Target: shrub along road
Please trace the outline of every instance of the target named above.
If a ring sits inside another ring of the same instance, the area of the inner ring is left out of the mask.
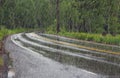
[[[82,46],[73,42],[77,42],[75,40],[63,37],[59,37],[54,35],[43,34],[37,33],[39,34],[31,33],[20,33],[22,34],[18,34],[10,36],[6,41],[5,46],[6,50],[10,52],[10,57],[13,58],[13,64],[16,74],[16,78],[119,78],[120,70],[120,59],[119,55],[106,52],[100,52],[96,50],[92,50],[85,48],[81,48],[77,46]]]

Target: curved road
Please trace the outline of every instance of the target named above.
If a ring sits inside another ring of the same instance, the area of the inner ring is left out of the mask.
[[[5,45],[6,50],[10,53],[10,56],[13,60],[13,64],[16,74],[15,78],[120,78],[120,58],[118,55],[114,55],[100,52],[92,51],[87,49],[79,48],[83,46],[76,44],[77,40],[75,40],[68,38],[52,35],[37,33],[23,33],[19,34],[13,35],[7,38]]]

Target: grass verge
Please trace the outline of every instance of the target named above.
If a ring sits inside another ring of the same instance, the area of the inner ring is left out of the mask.
[[[64,36],[77,39],[82,40],[90,41],[100,43],[113,45],[117,45],[120,46],[120,35],[113,36],[109,34],[105,36],[103,36],[100,34],[84,33],[78,32],[61,32],[57,34],[63,36]],[[50,34],[54,34],[56,33],[52,31],[52,32],[47,31],[46,33]]]
[[[0,40],[2,40],[5,36],[18,33],[25,32],[34,31],[36,29],[25,28],[27,29],[23,28],[19,28],[13,29],[9,29],[2,27],[0,30]]]
[[[19,28],[13,29],[9,29],[2,27],[0,29],[0,42],[1,43],[3,38],[8,35],[19,33],[28,31],[29,30],[30,31],[34,29],[27,29]],[[4,66],[4,61],[2,56],[3,56],[1,53],[0,58],[0,66]],[[0,49],[2,45],[0,44]]]
[[[0,66],[3,66],[4,64],[4,62],[2,56],[0,56]]]
[[[9,35],[17,33],[23,32],[27,29],[21,29],[23,28],[18,29],[14,29],[10,30],[12,29],[1,28],[0,33],[0,40],[2,40],[4,36],[5,37],[7,35]]]

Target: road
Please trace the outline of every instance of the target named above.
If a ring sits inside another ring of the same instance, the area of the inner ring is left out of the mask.
[[[77,40],[72,39],[58,36],[46,34],[36,33],[19,33],[21,34],[16,34],[9,37],[7,39],[5,43],[5,47],[6,49],[10,54],[10,56],[13,60],[13,66],[15,70],[16,74],[15,78],[120,78],[120,59],[119,55],[115,55],[107,53],[94,51],[82,48],[79,47],[83,47],[81,45],[77,44]]]

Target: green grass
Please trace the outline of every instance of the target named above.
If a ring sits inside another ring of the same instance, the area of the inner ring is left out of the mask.
[[[4,39],[2,38],[8,35],[14,34],[22,32],[25,32],[29,30],[30,31],[32,29],[27,29],[19,28],[13,29],[1,28],[0,33],[0,40]]]
[[[100,34],[91,34],[85,33],[71,32],[67,32],[61,33],[60,31],[59,35],[65,36],[78,39],[83,40],[91,41],[101,43],[115,45],[120,45],[120,35],[113,36],[109,34],[105,36],[103,36]]]
[[[0,56],[0,66],[3,66],[4,64],[3,58]]]
[[[94,42],[107,44],[114,45],[120,45],[120,35],[113,36],[109,34],[105,36],[103,36],[100,34],[84,33],[78,32],[66,32],[64,31],[63,33],[63,31],[58,34],[59,35],[64,36],[77,39],[81,40],[92,41]],[[48,31],[46,33],[50,34],[54,34],[57,32],[52,31]]]
[[[113,36],[109,34],[105,36],[103,36],[100,34],[93,34],[87,33],[73,32],[65,32],[64,30],[60,32],[59,35],[73,38],[81,40],[91,41],[101,43],[115,45],[120,45],[120,35]],[[4,36],[13,34],[27,31],[31,31],[34,29],[27,29],[19,28],[11,30],[10,29],[2,28],[1,27],[0,34],[0,41]],[[53,34],[57,33],[53,31],[56,31],[54,30],[49,29],[49,31],[48,29],[46,33]]]
[[[23,28],[19,29],[14,29],[12,30],[4,28],[1,28],[0,31],[0,42],[5,36],[17,33],[23,32],[27,29],[21,29]],[[0,55],[0,66],[3,66],[4,65],[4,61],[3,60],[2,55]],[[0,46],[1,46],[1,45],[0,44]]]
[[[0,42],[5,36],[14,34],[28,31],[32,31],[34,29],[27,29],[19,28],[13,29],[9,29],[2,27],[0,30]],[[4,61],[2,57],[2,55],[0,55],[0,66],[3,66],[4,65]],[[0,46],[1,46],[1,45],[0,44]]]

